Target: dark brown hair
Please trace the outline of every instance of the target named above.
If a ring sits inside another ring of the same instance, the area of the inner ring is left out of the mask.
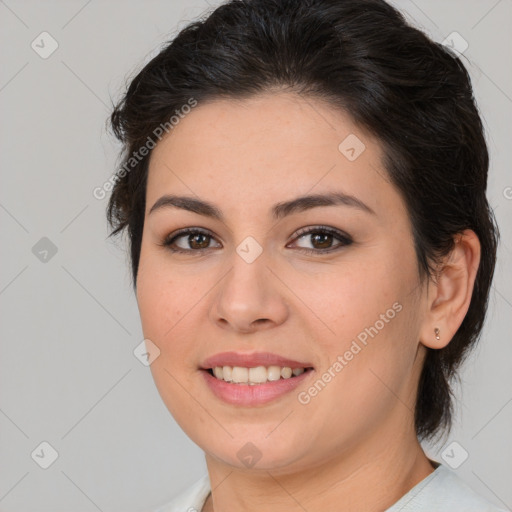
[[[478,340],[483,326],[495,264],[499,232],[486,198],[489,157],[480,117],[474,99],[469,75],[459,56],[408,24],[400,12],[382,0],[231,0],[220,6],[202,20],[191,23],[171,41],[136,75],[110,117],[113,131],[124,147],[124,163],[147,142],[149,136],[193,97],[199,102],[219,98],[242,98],[279,88],[326,101],[347,111],[356,122],[378,138],[383,147],[388,175],[405,200],[411,220],[420,276],[434,278],[436,265],[454,247],[454,237],[466,229],[473,229],[481,242],[481,259],[468,312],[451,342],[441,350],[428,349],[419,384],[415,414],[416,433],[421,439],[450,428],[452,412],[451,379],[470,348]],[[145,200],[149,153],[117,179],[109,201],[107,214],[113,236],[127,228],[130,243],[133,284],[135,288],[144,223]]]

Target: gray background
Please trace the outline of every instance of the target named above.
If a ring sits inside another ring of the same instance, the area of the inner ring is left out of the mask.
[[[156,53],[157,46],[210,6],[205,0],[113,1],[0,1],[0,31],[2,63],[0,71],[1,159],[0,219],[2,230],[0,281],[1,333],[0,385],[0,511],[149,511],[198,479],[205,470],[202,451],[184,435],[161,401],[149,371],[132,352],[143,339],[136,302],[130,285],[128,260],[121,243],[106,241],[105,200],[94,199],[92,189],[103,184],[115,169],[119,147],[105,129],[111,98],[118,99],[122,84]],[[512,423],[511,348],[509,343],[512,311],[511,246],[512,183],[511,166],[512,62],[512,0],[453,0],[449,1],[403,0],[394,2],[418,26],[439,42],[455,30],[470,44],[464,53],[487,131],[491,157],[489,197],[502,231],[499,261],[482,342],[462,372],[463,393],[457,391],[460,405],[452,434],[436,446],[427,446],[428,453],[439,460],[447,444],[458,442],[446,452],[459,462],[466,451],[469,457],[455,471],[475,489],[500,506],[512,507],[512,447],[509,429]],[[50,33],[60,46],[45,60],[30,45],[44,30]],[[59,456],[47,470],[35,463],[49,456],[48,450],[31,454],[44,440],[54,447]],[[45,236],[58,249],[44,258]]]

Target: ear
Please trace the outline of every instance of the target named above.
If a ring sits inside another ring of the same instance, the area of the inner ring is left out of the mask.
[[[435,281],[430,279],[427,290],[426,312],[420,331],[420,341],[424,346],[434,349],[444,348],[451,340],[460,326],[469,308],[476,276],[480,261],[481,246],[478,238],[474,231],[468,229],[455,236],[455,244],[453,249],[442,262]],[[439,330],[437,335],[440,339],[436,339],[436,330]]]

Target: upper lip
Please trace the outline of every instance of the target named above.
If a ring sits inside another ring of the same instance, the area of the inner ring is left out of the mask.
[[[208,369],[216,367],[229,366],[248,367],[248,368],[260,366],[276,366],[296,368],[304,368],[313,367],[310,363],[293,360],[279,355],[267,352],[255,352],[251,353],[231,352],[222,352],[209,357],[202,362],[201,369]]]

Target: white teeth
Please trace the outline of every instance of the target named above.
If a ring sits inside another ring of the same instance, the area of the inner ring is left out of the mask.
[[[236,383],[247,383],[248,381],[249,373],[248,368],[242,367],[233,367],[232,374],[232,381]]]
[[[265,367],[263,366],[258,366],[260,367],[250,368],[248,374],[248,382],[253,383],[263,383],[267,381],[267,371]]]
[[[281,377],[285,379],[287,379],[291,377],[292,375],[292,369],[289,367],[283,367],[281,370]]]
[[[275,381],[280,379],[281,375],[281,367],[277,366],[270,366],[267,370],[268,376],[269,377],[267,377],[269,381]]]
[[[221,377],[217,377],[226,381],[227,382],[231,382],[232,380],[232,368],[228,366],[224,366],[222,369],[221,367],[222,373]]]
[[[303,368],[297,368],[274,366],[265,367],[261,366],[249,368],[243,367],[219,366],[213,368],[213,373],[216,378],[228,382],[232,382],[240,384],[247,384],[252,385],[264,383],[271,381],[276,381],[282,378],[287,380],[293,376],[300,376],[306,370]]]

